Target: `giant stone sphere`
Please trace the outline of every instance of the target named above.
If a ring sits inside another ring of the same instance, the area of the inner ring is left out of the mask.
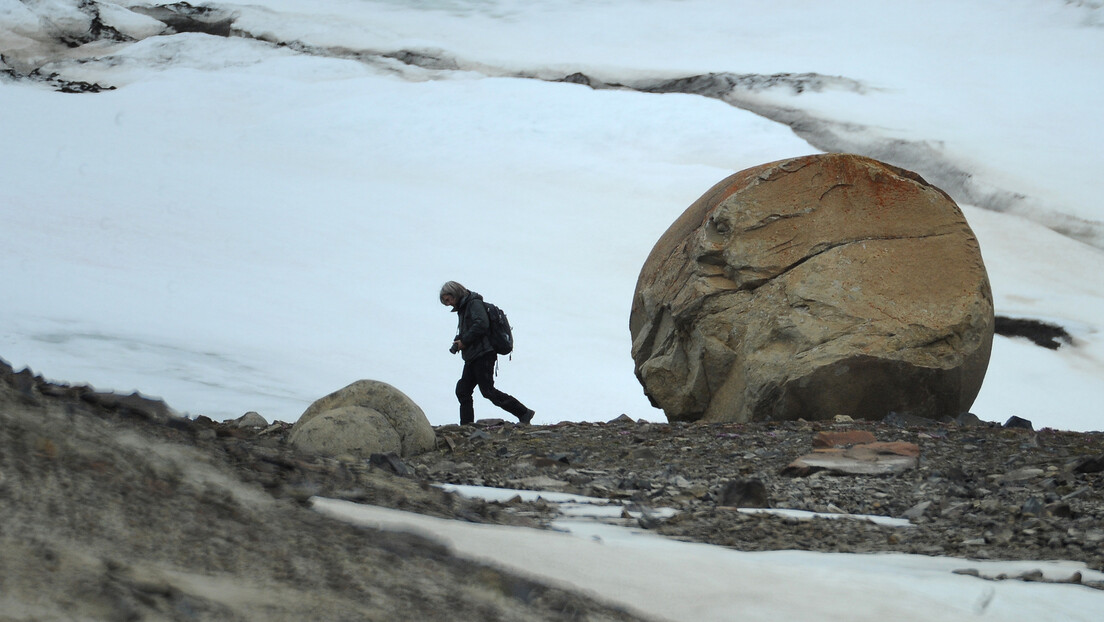
[[[690,206],[657,242],[639,275],[630,317],[636,374],[650,400],[672,421],[746,422],[763,420],[828,419],[838,414],[877,420],[892,412],[935,418],[966,412],[979,392],[990,357],[994,323],[992,296],[979,246],[960,209],[948,195],[913,173],[861,156],[828,153],[765,164],[727,177]]]

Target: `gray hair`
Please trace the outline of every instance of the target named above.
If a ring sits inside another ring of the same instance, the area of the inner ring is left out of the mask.
[[[443,297],[447,294],[452,295],[455,300],[458,301],[462,300],[469,292],[469,290],[459,283],[455,281],[447,281],[441,288],[439,298],[444,305]]]

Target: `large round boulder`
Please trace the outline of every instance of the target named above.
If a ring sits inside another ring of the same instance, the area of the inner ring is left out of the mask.
[[[375,453],[396,453],[402,456],[416,455],[435,448],[436,442],[435,433],[424,413],[408,396],[389,384],[373,380],[359,380],[316,401],[307,408],[293,427],[289,436],[289,442],[302,450],[329,456],[344,455],[367,457]]]
[[[737,173],[718,183],[684,212],[658,241],[639,274],[630,319],[636,373],[649,398],[672,421],[730,421],[827,419],[839,414],[878,420],[892,411],[933,418],[967,411],[981,387],[991,351],[994,319],[991,291],[977,240],[952,198],[914,173],[856,155],[826,154],[769,163]]]

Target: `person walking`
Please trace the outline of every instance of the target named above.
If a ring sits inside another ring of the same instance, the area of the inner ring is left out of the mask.
[[[497,361],[497,354],[490,342],[490,321],[481,295],[471,291],[455,281],[448,281],[442,287],[439,294],[440,302],[458,314],[458,330],[450,350],[453,354],[460,352],[464,361],[463,373],[456,386],[455,392],[460,405],[460,425],[468,425],[475,422],[473,396],[474,390],[477,386],[483,396],[497,406],[517,417],[521,425],[529,425],[535,413],[514,397],[494,387],[494,372]]]

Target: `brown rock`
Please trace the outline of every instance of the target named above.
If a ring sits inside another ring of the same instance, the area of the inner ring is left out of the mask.
[[[845,431],[823,431],[818,433],[813,440],[813,448],[824,448],[843,447],[860,444],[876,442],[876,437],[871,433],[864,430],[849,430]]]
[[[934,418],[966,412],[976,396],[989,361],[994,321],[991,291],[977,242],[955,202],[915,174],[857,155],[827,154],[777,162],[742,171],[720,182],[687,209],[660,239],[640,271],[630,319],[636,373],[653,404],[663,409],[669,421],[729,421],[829,419],[838,412],[876,421],[892,411]]]
[[[817,471],[827,470],[837,474],[868,475],[897,473],[917,467],[920,448],[912,443],[898,441],[896,442],[878,442],[854,446],[846,449],[821,449],[797,459],[784,469],[782,473],[793,476],[805,476]]]
[[[717,501],[720,506],[750,508],[766,508],[770,507],[769,497],[766,486],[760,479],[746,479],[742,478],[728,482],[722,490]]]
[[[917,444],[901,441],[895,441],[893,442],[877,442],[854,446],[846,452],[849,455],[856,456],[863,452],[874,456],[893,455],[912,457],[918,457],[920,454],[920,448]]]

